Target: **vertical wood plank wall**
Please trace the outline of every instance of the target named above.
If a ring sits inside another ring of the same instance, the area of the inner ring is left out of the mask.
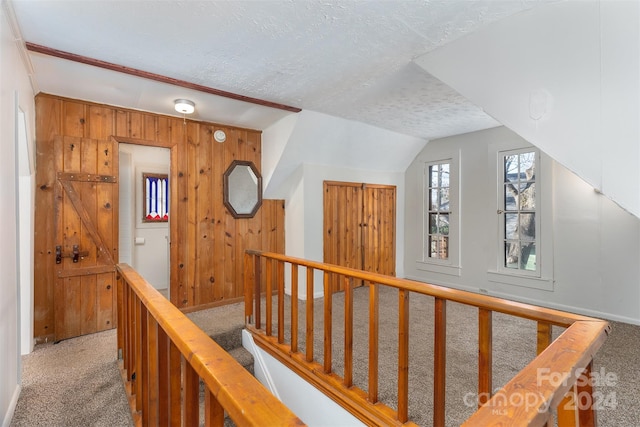
[[[36,165],[34,307],[34,337],[43,339],[54,334],[55,246],[53,228],[53,211],[55,174],[53,166],[53,143],[56,136],[71,136],[107,140],[111,138],[134,139],[145,145],[171,148],[171,193],[170,197],[171,233],[171,300],[178,308],[190,310],[240,300],[243,296],[243,252],[248,248],[284,253],[284,202],[280,200],[265,200],[255,217],[250,219],[234,219],[223,206],[223,173],[233,159],[253,161],[257,168],[261,169],[261,132],[210,123],[190,121],[184,123],[183,119],[48,95],[40,93],[36,98]],[[221,144],[214,141],[212,135],[218,128],[227,132],[227,141]]]

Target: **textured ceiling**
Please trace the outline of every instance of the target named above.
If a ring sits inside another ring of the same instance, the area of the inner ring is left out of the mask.
[[[487,0],[387,1],[132,1],[13,0],[11,4],[24,41],[218,89],[358,121],[405,134],[429,139],[491,127],[497,123],[454,91],[413,63],[414,58],[492,22],[547,1]],[[269,108],[252,106],[133,77],[31,52],[35,83],[40,91],[170,114],[172,99],[187,96],[197,102],[197,118],[263,129],[286,114]]]

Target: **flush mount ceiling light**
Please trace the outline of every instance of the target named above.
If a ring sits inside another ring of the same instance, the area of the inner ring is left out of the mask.
[[[195,103],[189,100],[185,99],[176,99],[174,102],[174,106],[176,111],[182,114],[191,114],[194,112],[195,108]]]

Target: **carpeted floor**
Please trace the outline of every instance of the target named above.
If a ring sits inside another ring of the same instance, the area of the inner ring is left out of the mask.
[[[115,330],[36,347],[34,353],[24,357],[23,388],[11,426],[128,426],[132,423],[117,365],[115,351],[116,343]],[[604,373],[604,384],[597,384],[596,402],[599,406],[598,419],[600,427],[640,427],[640,371],[637,364],[640,359],[640,327],[612,321],[613,332],[595,358],[595,372]],[[475,393],[477,387],[477,311],[473,308],[453,303],[447,303],[447,426],[457,426],[473,413]],[[410,417],[420,425],[431,425],[433,320],[433,298],[412,295],[411,299],[410,362]],[[501,386],[535,356],[536,323],[507,316],[494,314],[494,387]],[[397,291],[391,290],[380,293],[380,399],[391,406],[395,406],[396,375],[393,369],[384,369],[386,365],[392,366],[397,358]],[[205,332],[221,322],[243,322],[243,303],[189,314]],[[366,391],[368,334],[365,327],[354,332],[354,382]],[[333,310],[333,367],[339,375],[342,371],[342,335],[343,303],[341,294],[335,294]],[[317,359],[322,363],[322,300],[316,300],[314,304],[316,316],[314,346]],[[367,317],[367,288],[357,288],[355,294],[354,324]],[[300,304],[300,330],[304,331],[304,302]],[[300,335],[300,348],[304,348],[304,337]]]
[[[106,427],[123,426],[134,426],[119,369],[117,364],[116,345],[116,330],[111,330],[63,341],[57,344],[49,343],[36,346],[32,353],[23,357],[22,389],[11,425],[29,427],[37,426],[58,427],[102,426]]]

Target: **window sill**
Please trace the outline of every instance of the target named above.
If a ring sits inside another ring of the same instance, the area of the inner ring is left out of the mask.
[[[416,268],[422,271],[426,271],[453,276],[460,277],[461,275],[461,267],[457,266],[424,261],[416,261]]]
[[[496,271],[487,271],[487,277],[489,281],[499,283],[523,287],[549,291],[554,291],[554,280],[551,278],[519,275]]]

